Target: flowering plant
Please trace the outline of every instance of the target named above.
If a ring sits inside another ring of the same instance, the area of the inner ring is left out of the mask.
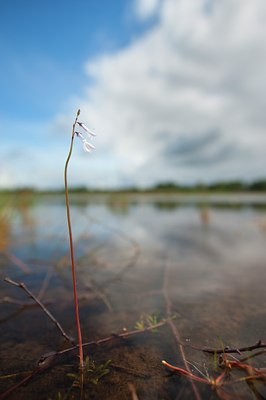
[[[80,324],[79,311],[77,294],[76,273],[75,263],[74,248],[73,244],[71,223],[69,201],[68,191],[67,174],[68,166],[72,153],[74,139],[76,136],[80,138],[83,143],[83,147],[85,151],[90,152],[95,148],[89,141],[92,137],[96,136],[94,132],[90,131],[84,123],[77,120],[80,114],[80,110],[78,110],[76,116],[75,120],[72,127],[72,133],[70,147],[68,155],[66,160],[64,176],[65,184],[65,193],[66,203],[67,217],[69,234],[69,238],[71,261],[71,265],[73,285],[74,304],[75,308],[75,314],[77,330],[79,351],[80,367],[83,371],[84,366],[82,338]],[[76,130],[77,124],[87,134],[88,138],[84,137],[84,134]]]
[[[84,123],[77,121],[76,121],[79,126],[87,133],[88,139],[85,138],[83,134],[81,132],[77,131],[75,131],[76,136],[80,138],[83,143],[83,147],[85,151],[90,152],[91,152],[91,150],[95,149],[95,146],[91,144],[93,143],[88,142],[88,140],[96,136],[96,134],[87,128],[87,127]]]

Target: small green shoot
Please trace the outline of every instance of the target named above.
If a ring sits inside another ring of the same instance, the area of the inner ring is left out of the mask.
[[[140,320],[136,322],[135,327],[135,329],[139,330],[143,330],[149,327],[149,328],[154,326],[159,323],[159,322],[158,318],[156,314],[141,314]]]
[[[159,320],[158,322],[158,317],[154,314],[150,315],[147,315],[147,322],[149,326],[154,326],[154,325],[158,324]]]
[[[74,387],[80,387],[81,385],[81,375],[83,375],[83,381],[86,382],[86,381],[94,384],[97,385],[100,379],[106,375],[111,371],[108,367],[111,362],[111,360],[106,361],[104,364],[96,365],[95,362],[88,357],[87,356],[84,362],[84,366],[82,372],[78,373],[68,373],[67,376],[73,379],[74,379],[73,386]]]

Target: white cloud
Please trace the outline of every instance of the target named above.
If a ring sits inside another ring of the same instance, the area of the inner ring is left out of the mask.
[[[195,181],[200,180],[261,177],[264,173],[266,164],[262,149],[266,144],[265,128],[266,124],[265,102],[266,98],[266,24],[266,3],[262,0],[226,0],[222,2],[206,0],[166,0],[161,4],[159,21],[156,25],[128,47],[110,55],[104,55],[87,63],[87,72],[94,81],[94,86],[88,86],[87,95],[80,100],[81,107],[88,120],[103,133],[102,146],[117,166],[117,182],[120,174],[130,182],[147,184],[169,179]],[[181,153],[183,141],[187,142],[187,150]],[[209,134],[209,142],[203,139]]]
[[[148,18],[152,16],[158,11],[160,5],[160,1],[162,0],[135,0],[135,10],[136,14],[140,19],[144,19]]]

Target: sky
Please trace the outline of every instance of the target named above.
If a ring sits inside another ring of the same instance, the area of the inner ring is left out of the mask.
[[[261,0],[56,0],[37,1],[33,0],[0,0],[0,49],[1,53],[0,78],[0,189],[29,186],[42,189],[63,187],[63,170],[70,143],[72,125],[77,109],[81,109],[80,120],[98,135],[93,139],[94,151],[85,153],[79,138],[75,139],[73,156],[69,168],[69,185],[101,188],[144,187],[170,181],[183,184],[208,183],[216,181],[241,179],[247,181],[265,178],[266,174],[266,23],[266,1]]]

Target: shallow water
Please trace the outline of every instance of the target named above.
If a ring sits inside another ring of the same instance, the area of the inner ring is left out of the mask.
[[[171,316],[173,329],[167,323],[153,331],[133,334],[124,339],[115,337],[103,344],[86,346],[83,351],[99,366],[110,360],[109,371],[96,385],[91,382],[91,375],[85,382],[84,399],[204,399],[263,398],[266,394],[265,388],[260,380],[248,385],[245,381],[234,383],[236,379],[246,376],[245,372],[231,371],[231,383],[214,390],[208,383],[195,383],[194,389],[187,377],[171,373],[161,364],[162,359],[184,369],[184,356],[193,373],[201,377],[199,370],[206,376],[217,376],[223,371],[216,364],[213,356],[194,349],[189,346],[222,348],[226,346],[239,347],[253,344],[260,339],[265,340],[265,290],[266,202],[263,197],[225,196],[202,197],[198,196],[81,196],[71,198],[71,212],[76,255],[81,324],[84,342],[95,341],[112,335],[134,330],[138,321],[138,327],[159,322]],[[1,278],[8,277],[18,282],[22,281],[43,302],[69,335],[76,337],[64,196],[28,197],[2,199],[0,213],[0,264]],[[70,346],[56,327],[21,289],[0,280],[1,371],[0,394],[21,380],[34,369],[40,356],[51,351],[59,351]],[[72,386],[73,380],[67,373],[76,373],[78,369],[77,350],[56,357],[54,365],[35,376],[11,394],[9,399],[80,399],[80,389]],[[265,369],[265,358],[263,354],[252,360],[253,365]],[[185,343],[182,349],[176,341]]]

